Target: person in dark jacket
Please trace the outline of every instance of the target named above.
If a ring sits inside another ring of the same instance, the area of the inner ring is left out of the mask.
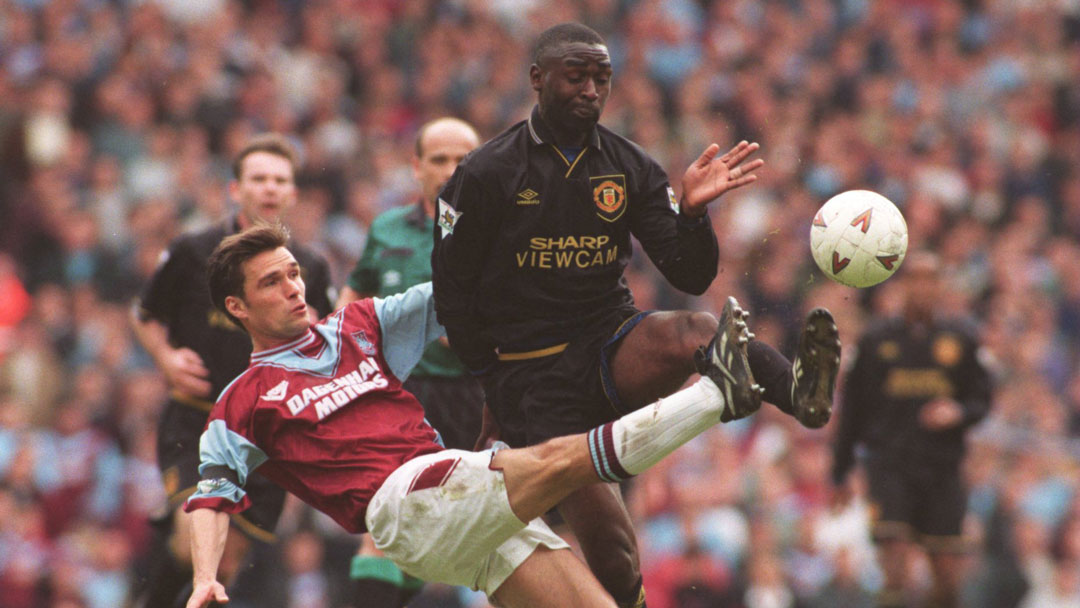
[[[834,449],[833,481],[836,485],[838,503],[846,503],[851,495],[847,477],[855,463],[855,446],[862,445],[873,517],[872,530],[886,582],[878,602],[881,607],[905,606],[907,559],[912,541],[928,552],[934,577],[930,606],[957,606],[965,548],[962,527],[968,497],[961,470],[967,431],[986,416],[991,404],[991,380],[974,326],[962,319],[943,318],[934,311],[941,292],[940,261],[930,252],[915,252],[908,257],[899,277],[904,287],[903,317],[882,320],[866,329],[845,382]]]
[[[436,307],[452,348],[485,388],[485,436],[496,434],[511,446],[525,446],[592,428],[674,392],[696,371],[695,361],[711,361],[735,377],[750,376],[745,395],[732,395],[724,421],[752,414],[764,398],[813,428],[828,421],[840,347],[835,322],[824,308],[810,312],[795,364],[766,344],[740,342],[724,337],[728,319],[745,327],[744,312],[731,297],[720,316],[691,311],[647,312],[638,310],[623,275],[635,237],[664,276],[678,289],[695,294],[705,292],[717,273],[719,250],[706,210],[723,193],[752,183],[764,161],[750,159],[759,145],[743,141],[724,154],[714,142],[684,173],[678,198],[663,169],[638,146],[597,124],[611,88],[612,63],[602,37],[583,25],[572,23],[551,27],[539,36],[529,76],[539,101],[530,116],[465,157],[439,197],[432,260]],[[594,573],[622,607],[645,605],[632,526],[616,486],[600,484],[580,489],[560,504],[559,512],[573,530]],[[736,369],[746,359],[748,369]]]

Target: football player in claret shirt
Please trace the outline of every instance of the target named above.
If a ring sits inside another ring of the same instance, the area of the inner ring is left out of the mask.
[[[433,283],[440,322],[445,326],[451,346],[485,388],[484,430],[519,448],[586,430],[644,406],[678,389],[696,371],[695,358],[712,356],[719,366],[727,364],[709,343],[725,318],[697,311],[640,311],[622,274],[631,258],[633,236],[673,287],[699,296],[707,289],[718,271],[719,249],[706,207],[726,192],[754,183],[763,160],[751,158],[759,144],[742,141],[725,153],[713,142],[684,173],[678,198],[663,168],[637,145],[598,124],[613,82],[611,58],[601,36],[584,25],[569,22],[550,28],[539,35],[529,76],[538,101],[530,116],[473,151],[460,165],[440,195],[433,255]],[[794,363],[762,341],[745,345],[759,404],[762,398],[814,429],[829,421],[840,350],[837,327],[827,310],[817,309],[807,317]],[[633,526],[616,487],[588,486],[559,504],[560,513],[573,531],[592,570],[623,607],[645,606]]]
[[[297,154],[285,136],[269,132],[250,139],[233,158],[234,180],[229,183],[229,196],[238,204],[237,212],[207,228],[180,236],[171,243],[133,310],[132,326],[136,336],[168,381],[170,393],[158,424],[158,458],[170,510],[166,519],[157,522],[149,578],[134,605],[149,608],[174,605],[190,580],[189,519],[179,508],[198,483],[198,442],[214,400],[225,386],[246,367],[252,346],[242,330],[211,305],[205,277],[207,260],[221,239],[262,221],[279,222],[296,202]],[[260,505],[232,521],[243,534],[232,536],[223,561],[223,578],[228,580],[239,568],[252,541],[269,542],[276,540],[274,530],[286,499],[282,490],[257,476],[249,487],[252,494],[260,497]],[[305,247],[292,247],[308,285],[307,299],[316,319],[332,311],[329,266],[320,255]]]
[[[711,359],[702,362],[703,378],[688,388],[633,413],[580,434],[562,437],[523,449],[497,448],[476,452],[444,449],[423,416],[423,408],[401,385],[429,342],[445,334],[436,321],[429,282],[386,299],[359,299],[312,325],[307,315],[299,264],[285,246],[288,238],[280,226],[259,226],[225,239],[210,258],[208,276],[213,303],[247,331],[254,346],[250,366],[225,389],[212,410],[200,442],[201,480],[184,508],[191,513],[194,586],[187,608],[198,608],[228,599],[215,574],[229,530],[229,514],[246,510],[253,502],[243,488],[256,471],[326,514],[350,532],[370,532],[376,546],[404,572],[424,580],[483,589],[500,607],[616,607],[614,600],[561,540],[538,517],[572,492],[589,485],[634,476],[712,425],[753,411],[756,399],[745,353],[748,330],[734,306],[726,308],[717,338],[717,356],[730,364],[722,368]]]

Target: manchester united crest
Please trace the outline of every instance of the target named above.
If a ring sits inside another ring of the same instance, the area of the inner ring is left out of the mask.
[[[620,218],[627,206],[625,176],[620,174],[596,177],[592,177],[590,181],[593,188],[593,199],[598,211],[598,216],[609,222],[613,222]]]

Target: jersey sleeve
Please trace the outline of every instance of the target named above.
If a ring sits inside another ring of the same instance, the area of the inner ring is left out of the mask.
[[[496,205],[489,201],[480,179],[474,175],[462,164],[457,169],[438,198],[432,259],[433,286],[436,296],[435,305],[439,320],[445,327],[452,348],[466,366],[474,372],[481,371],[496,360],[495,344],[487,335],[477,318],[474,299],[500,223]]]
[[[368,236],[362,254],[349,274],[346,285],[358,294],[367,295],[379,293],[380,283],[380,278],[378,270],[375,265],[380,248],[374,233],[377,222],[373,222],[372,228],[368,231]]]
[[[992,355],[980,344],[977,331],[969,328],[965,335],[968,343],[964,357],[955,374],[959,379],[956,398],[963,410],[963,416],[961,420],[961,428],[967,428],[976,424],[986,417],[990,410],[992,402],[993,377],[990,371]]]
[[[427,345],[431,342],[445,335],[443,328],[437,321],[430,282],[425,282],[412,287],[402,293],[386,298],[373,298],[373,306],[381,328],[383,351],[383,355],[393,374],[399,379],[404,381],[421,358]]]
[[[874,340],[869,336],[864,336],[855,349],[854,361],[850,369],[845,373],[843,386],[840,392],[843,398],[838,413],[838,424],[833,446],[832,481],[838,485],[843,483],[855,463],[855,448],[862,435],[864,420],[873,413],[869,411],[876,403],[875,395],[879,394],[878,386],[885,373],[877,358]]]
[[[146,321],[152,319],[168,325],[174,317],[177,303],[181,300],[181,279],[185,254],[180,241],[174,241],[161,255],[156,269],[143,290],[136,305],[136,313],[139,320]]]
[[[706,291],[717,274],[719,258],[718,244],[707,215],[696,219],[688,219],[678,213],[678,203],[665,172],[654,160],[646,158],[647,165],[639,177],[637,198],[641,204],[631,205],[630,229],[658,269],[673,286],[687,293],[699,295]]]
[[[267,455],[244,436],[228,427],[225,420],[219,418],[211,420],[200,438],[200,463],[199,470],[201,478],[196,491],[186,502],[184,508],[188,512],[202,507],[227,512],[241,512],[250,506],[251,502],[243,488],[251,472],[267,460]]]

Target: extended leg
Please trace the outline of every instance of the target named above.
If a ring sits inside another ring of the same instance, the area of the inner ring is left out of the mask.
[[[645,318],[624,337],[611,361],[611,370],[616,391],[623,407],[634,409],[676,390],[695,370],[695,354],[707,345],[705,354],[713,356],[716,363],[726,364],[727,352],[716,358],[717,348],[725,350],[733,347],[720,339],[726,334],[733,336],[749,316],[733,298],[729,298],[718,320],[708,314],[683,311],[656,313]],[[794,364],[768,344],[750,340],[745,348],[751,376],[763,391],[759,397],[798,419],[805,426],[812,428],[823,426],[830,418],[832,397],[839,368],[840,346],[836,325],[827,310],[818,307],[807,315]],[[751,413],[752,409],[733,416],[739,417]]]
[[[492,466],[503,470],[511,508],[519,519],[526,522],[538,517],[576,491],[598,481],[619,481],[640,473],[706,429],[718,424],[726,408],[724,394],[711,378],[719,372],[709,368],[706,376],[692,386],[584,434],[556,438],[528,448],[501,450],[493,457]]]
[[[496,605],[506,608],[562,608],[570,606],[586,608],[615,608],[616,604],[587,569],[571,551],[565,549],[553,550],[541,547],[526,559],[496,591],[493,598]]]

